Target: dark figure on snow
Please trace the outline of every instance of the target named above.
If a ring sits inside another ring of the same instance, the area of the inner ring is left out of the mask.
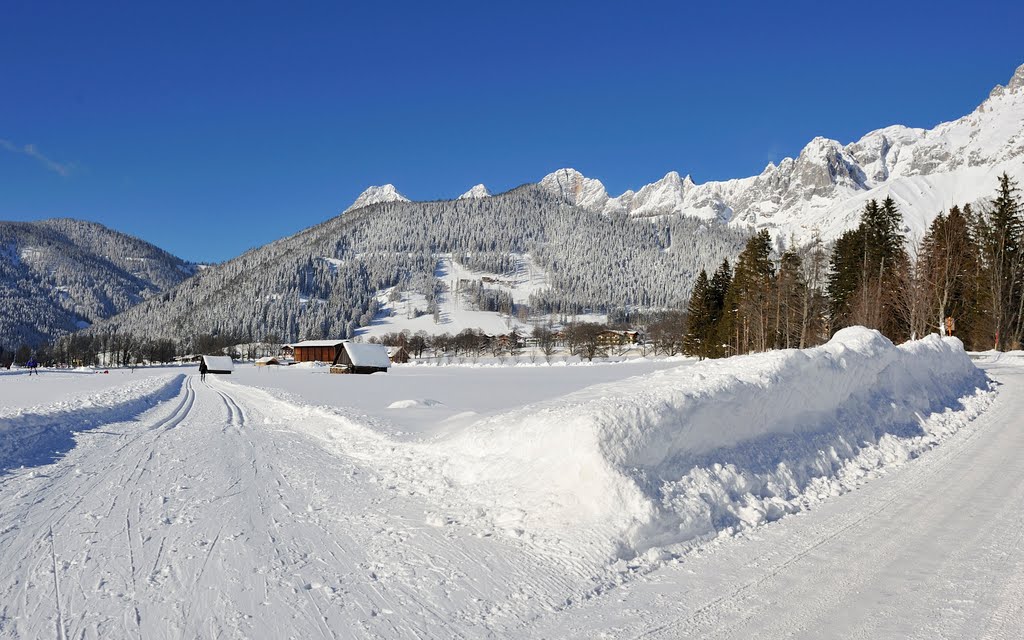
[[[201,359],[199,369],[202,381],[205,381],[205,377],[208,371],[208,368],[205,359]]]
[[[31,376],[34,372],[35,375],[39,375],[38,368],[38,362],[32,357],[26,364],[29,370],[29,374],[27,374]]]

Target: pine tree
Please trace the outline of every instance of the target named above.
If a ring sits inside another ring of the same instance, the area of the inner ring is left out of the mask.
[[[780,257],[777,275],[774,284],[775,312],[775,322],[774,331],[776,348],[791,348],[800,345],[802,336],[802,317],[806,286],[803,278],[801,257],[793,250],[786,250]]]
[[[684,341],[684,354],[692,356],[696,356],[702,360],[709,355],[714,315],[714,301],[710,283],[706,271],[702,268],[693,287],[687,311],[687,331]]]
[[[975,290],[970,284],[972,275],[976,270],[977,255],[974,240],[971,235],[969,221],[959,207],[955,206],[946,213],[939,214],[932,223],[922,240],[919,258],[919,268],[925,292],[925,300],[931,312],[931,320],[927,326],[943,335],[947,334],[947,318],[951,319],[950,325],[957,327],[956,332],[968,336],[974,323],[973,315],[977,307]]]
[[[886,198],[880,206],[874,199],[866,204],[858,229],[843,234],[837,242],[833,252],[828,288],[833,318],[833,329],[856,324],[878,329],[894,340],[904,339],[909,333],[905,324],[900,322],[901,312],[898,296],[900,282],[907,270],[909,259],[905,247],[905,238],[902,231],[902,217],[894,200]]]
[[[771,332],[772,306],[772,285],[775,274],[775,267],[771,258],[772,240],[768,230],[763,230],[750,239],[738,258],[734,275],[726,297],[725,314],[733,314],[730,341],[736,353],[746,353],[752,351],[763,351],[774,345]]]
[[[827,294],[832,328],[837,329],[850,325],[853,313],[853,305],[854,297],[860,286],[864,265],[863,249],[864,245],[862,225],[857,228],[844,232],[835,243],[831,256],[827,281]]]
[[[726,308],[728,293],[732,283],[733,273],[730,263],[727,259],[722,262],[710,280],[710,290],[712,317],[707,356],[714,358],[724,357],[735,353],[735,349],[730,347],[735,317],[735,309],[730,310]]]
[[[984,303],[989,345],[997,349],[1006,349],[1019,338],[1015,337],[1015,330],[1020,324],[1019,300],[1020,296],[1022,224],[1016,184],[1004,173],[1000,178],[996,197],[989,204],[988,210],[976,217],[974,232],[978,242],[981,264],[979,280],[984,292]]]

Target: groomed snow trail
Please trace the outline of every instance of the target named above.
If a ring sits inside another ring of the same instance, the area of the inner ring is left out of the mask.
[[[76,435],[77,445],[55,463],[0,477],[0,638],[224,638],[478,637],[491,630],[522,624],[524,617],[561,604],[566,595],[588,590],[590,573],[569,559],[546,558],[513,541],[475,535],[469,530],[425,524],[424,504],[353,458],[323,448],[321,441],[292,430],[232,384],[183,376],[178,396],[130,422],[115,423]]]
[[[824,503],[818,508],[757,530],[741,539],[729,539],[592,601],[545,618],[532,630],[535,637],[698,638],[980,638],[1003,639],[1020,638],[1024,625],[1024,361],[1006,358],[983,366],[1000,387],[998,397],[984,415],[917,460],[872,481],[850,494]]]

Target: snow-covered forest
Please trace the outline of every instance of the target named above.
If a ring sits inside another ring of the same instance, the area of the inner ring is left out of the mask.
[[[1019,349],[1024,335],[1024,208],[1018,184],[1007,174],[1000,177],[991,197],[977,205],[954,206],[934,218],[923,238],[916,244],[906,237],[902,213],[893,199],[867,202],[858,225],[844,233],[828,252],[819,241],[798,250],[775,251],[767,229],[750,238],[733,267],[726,260],[711,274],[700,272],[689,303],[685,352],[701,357],[720,357],[756,351],[821,344],[840,328],[857,325],[875,328],[897,343],[932,333],[958,336],[970,349]]]
[[[295,235],[248,252],[225,264],[206,269],[179,287],[143,303],[91,330],[149,338],[170,336],[183,341],[200,334],[229,335],[248,342],[273,335],[283,340],[349,336],[372,320],[379,309],[378,292],[394,286],[429,296],[437,281],[433,278],[440,254],[451,254],[472,268],[502,272],[511,253],[528,253],[549,276],[549,288],[536,294],[529,305],[534,311],[607,310],[626,307],[680,307],[686,304],[696,273],[738,253],[748,235],[744,232],[683,217],[639,221],[574,207],[540,188],[530,185],[490,198],[418,203],[388,201],[353,210]]]
[[[20,343],[37,344],[100,321],[123,311],[158,292],[170,289],[193,274],[196,266],[175,257],[153,245],[95,223],[69,219],[51,219],[37,222],[0,222],[0,330],[0,346],[14,347]]]

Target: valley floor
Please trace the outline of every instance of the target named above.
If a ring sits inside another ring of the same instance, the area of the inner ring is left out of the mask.
[[[1011,638],[1024,624],[1024,363],[1007,357],[983,365],[999,389],[990,407],[913,461],[882,469],[847,495],[822,500],[790,517],[727,534],[645,564],[626,554],[616,562],[604,548],[547,531],[532,534],[527,516],[475,494],[467,502],[451,481],[453,460],[434,454],[433,444],[465,425],[511,409],[663,368],[668,375],[690,363],[628,364],[552,369],[511,368],[489,371],[468,368],[408,369],[366,378],[244,368],[229,379],[165,369],[74,392],[74,379],[0,380],[0,399],[17,396],[30,382],[50,386],[52,403],[42,408],[14,402],[0,411],[0,432],[28,424],[37,436],[4,454],[0,475],[0,638],[313,638],[604,637]],[[52,436],[56,424],[78,419],[86,421],[70,443]]]

